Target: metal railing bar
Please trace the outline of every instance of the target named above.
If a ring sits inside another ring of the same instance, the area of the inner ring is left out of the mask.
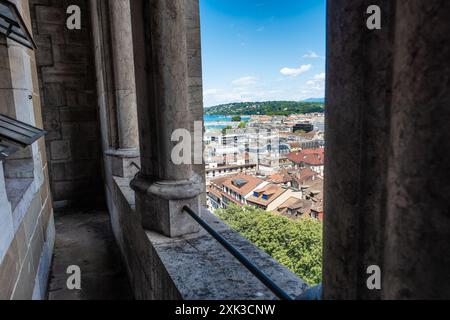
[[[228,251],[240,262],[255,276],[269,289],[279,298],[282,300],[293,300],[293,298],[282,289],[262,271],[254,264],[249,260],[237,249],[227,240],[216,231],[204,220],[193,211],[193,210],[184,205],[183,210],[187,213],[209,233],[213,237]]]

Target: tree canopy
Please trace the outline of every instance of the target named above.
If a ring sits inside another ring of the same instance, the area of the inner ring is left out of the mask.
[[[225,135],[226,134],[228,130],[232,130],[234,128],[231,126],[227,126],[222,129],[222,134]]]
[[[321,283],[322,271],[322,222],[308,218],[306,219],[292,220],[286,217],[249,206],[232,206],[227,209],[216,210],[216,214],[233,229],[240,233],[246,238],[252,242],[261,249],[270,255],[280,263],[296,274],[310,285],[315,285]]]
[[[247,126],[247,122],[246,121],[242,121],[238,126],[239,129],[245,129]]]
[[[243,115],[271,115],[269,116],[281,115],[286,116],[294,114],[320,113],[324,113],[324,104],[317,102],[306,102],[284,101],[270,101],[268,102],[255,102],[233,103],[211,107],[205,109],[204,112],[207,115],[224,115],[228,116]]]

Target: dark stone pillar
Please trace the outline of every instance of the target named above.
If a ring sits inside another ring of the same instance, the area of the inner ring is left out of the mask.
[[[397,9],[394,77],[392,106],[391,155],[389,164],[388,195],[383,293],[383,297],[389,299],[407,298],[418,299],[450,299],[450,109],[450,1],[398,1]]]
[[[448,276],[443,270],[450,268],[448,257],[450,238],[449,201],[444,200],[448,193],[449,165],[445,160],[449,155],[449,131],[444,129],[450,115],[448,91],[449,63],[444,57],[448,57],[449,35],[449,3],[441,1],[376,1],[382,12],[382,30],[369,30],[366,26],[367,8],[374,3],[370,1],[335,0],[328,3],[327,130],[327,148],[325,194],[324,280],[324,299],[337,299],[413,298],[450,295]],[[369,290],[366,283],[369,276],[366,271],[372,264],[382,268],[382,290]],[[447,281],[445,286],[439,278]]]
[[[328,2],[328,37],[326,135],[327,153],[325,171],[325,199],[324,290],[325,297],[331,299],[353,299],[357,298],[374,299],[379,298],[379,292],[370,292],[366,286],[366,270],[368,266],[382,264],[386,187],[386,180],[390,123],[389,118],[392,70],[392,46],[393,32],[389,22],[393,16],[393,0],[378,1],[383,11],[383,26],[382,30],[370,31],[366,26],[366,11],[371,1],[361,1],[337,0]]]

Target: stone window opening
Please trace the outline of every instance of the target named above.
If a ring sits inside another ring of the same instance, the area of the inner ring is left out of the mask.
[[[410,283],[416,297],[425,291],[432,297],[437,292],[449,293],[448,285],[439,287],[437,280],[428,286],[415,279],[399,274],[401,268],[435,279],[447,275],[442,251],[423,243],[428,251],[415,252],[419,247],[404,242],[405,237],[394,228],[400,229],[417,241],[430,230],[426,217],[409,197],[398,199],[403,194],[420,198],[436,219],[449,205],[440,195],[434,204],[417,182],[430,182],[424,177],[415,179],[408,168],[425,169],[415,151],[433,155],[435,150],[441,150],[438,145],[450,140],[447,133],[438,135],[436,130],[428,130],[411,116],[419,110],[417,103],[420,99],[440,97],[441,104],[432,104],[444,116],[436,119],[427,108],[420,109],[421,119],[429,124],[433,119],[444,127],[443,121],[448,119],[448,111],[441,107],[449,99],[443,89],[435,96],[425,82],[415,81],[421,72],[435,72],[443,77],[449,66],[442,53],[434,53],[425,45],[411,54],[407,49],[418,38],[436,43],[450,32],[436,34],[426,16],[431,11],[422,9],[429,5],[402,1],[381,1],[392,24],[374,34],[364,28],[362,15],[365,11],[365,1],[329,1],[328,26],[335,24],[343,27],[328,29],[326,96],[327,149],[325,190],[324,279],[324,297],[328,299],[378,298],[403,297],[413,294],[402,287],[402,283]],[[110,204],[114,222],[135,218],[155,256],[143,262],[129,260],[133,268],[140,263],[145,266],[157,262],[169,267],[160,273],[167,274],[174,261],[183,258],[181,251],[170,251],[175,238],[192,248],[194,234],[200,229],[179,211],[184,205],[211,218],[202,208],[204,189],[204,165],[174,165],[169,161],[173,144],[166,138],[179,128],[193,129],[194,120],[202,118],[202,79],[199,38],[198,0],[175,1],[171,9],[180,14],[169,16],[165,0],[152,0],[152,13],[145,6],[149,1],[131,1],[132,39],[138,119],[140,158],[140,173],[131,181],[135,210],[117,214],[124,205],[113,202],[122,196],[112,192]],[[367,278],[365,264],[369,262],[383,265],[387,271],[383,291],[370,291],[365,287]],[[141,286],[138,281],[150,277],[137,273],[142,277],[135,276],[141,297],[192,297],[190,289],[159,292]],[[411,267],[401,254],[404,250],[432,261],[433,273],[428,272],[424,263]],[[129,251],[129,240],[139,228],[124,223],[122,236],[129,237],[121,244]],[[433,166],[435,180],[431,181],[434,190],[448,190],[438,170]],[[448,248],[448,234],[438,228],[442,240],[437,248]],[[430,160],[446,170],[449,163],[444,163],[441,156]],[[420,222],[421,230],[407,230],[413,219]],[[421,23],[435,38],[423,37]],[[152,279],[151,287],[159,288],[163,280]],[[439,63],[444,69],[427,68],[428,63]],[[180,278],[187,278],[193,273],[182,269]],[[446,9],[439,13],[443,22],[449,7],[441,3]],[[206,247],[212,244],[202,238],[197,241]],[[440,59],[424,59],[424,54],[433,57],[438,54]],[[172,278],[167,285],[174,289]],[[121,148],[119,143],[107,147]],[[405,182],[412,188],[402,189]],[[187,250],[191,256],[200,253]],[[116,125],[126,128],[127,122]],[[119,135],[127,130],[117,130]],[[414,142],[414,134],[420,135]],[[368,54],[368,48],[375,50]],[[129,186],[129,179],[123,184]]]

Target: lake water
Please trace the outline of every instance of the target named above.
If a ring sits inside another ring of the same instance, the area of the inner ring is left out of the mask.
[[[205,127],[211,129],[221,129],[225,128],[228,124],[228,123],[232,121],[232,116],[211,115],[204,115],[204,117]],[[243,116],[241,117],[242,121],[248,121],[252,118],[248,116]],[[221,124],[219,123],[223,123],[223,125]]]

